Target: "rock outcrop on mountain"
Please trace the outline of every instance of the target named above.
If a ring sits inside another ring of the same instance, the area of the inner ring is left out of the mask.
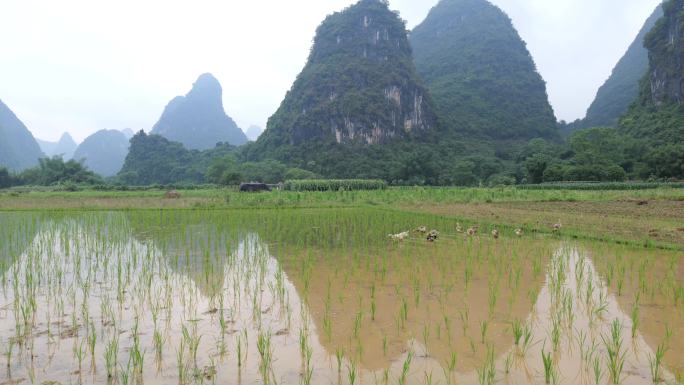
[[[637,138],[643,138],[657,145],[684,144],[684,0],[670,0],[663,3],[664,16],[660,19],[645,39],[645,46],[649,54],[649,65],[648,70],[641,83],[639,96],[626,115],[620,122],[620,130]]]
[[[462,137],[501,140],[524,140],[539,137],[555,139],[558,135],[555,116],[548,100],[545,82],[537,71],[534,61],[510,19],[502,10],[485,0],[441,0],[429,13],[426,19],[411,32],[410,39],[414,53],[416,68],[425,81],[434,101],[441,124],[450,132]]]
[[[19,171],[38,165],[38,160],[44,156],[37,142],[31,133],[27,128],[9,108],[0,100],[0,167],[4,167],[13,171]]]
[[[78,146],[74,140],[69,133],[65,132],[60,138],[59,141],[55,142],[45,141],[38,139],[37,140],[44,154],[49,157],[57,156],[61,156],[65,161],[72,159],[73,155],[75,151]]]
[[[646,35],[651,31],[663,14],[663,8],[659,5],[645,23],[632,44],[613,70],[611,75],[599,89],[593,102],[587,111],[585,118],[574,124],[572,128],[604,127],[616,127],[619,120],[628,110],[639,94],[639,88],[640,82],[649,67],[648,51],[644,46]]]
[[[436,119],[430,98],[415,69],[404,23],[397,13],[391,11],[384,0],[362,0],[354,5],[327,17],[317,29],[310,55],[307,62],[277,111],[270,119],[266,130],[256,143],[268,147],[288,145],[297,145],[319,141],[328,143],[372,145],[389,143],[396,140],[423,137],[436,127]]]
[[[121,131],[115,130],[100,130],[87,138],[79,145],[74,154],[74,159],[79,161],[83,160],[85,165],[91,170],[103,176],[108,177],[116,175],[121,169],[129,149],[129,141]]]
[[[181,142],[186,148],[202,150],[214,148],[218,143],[226,143],[237,146],[247,143],[248,139],[234,121],[225,113],[222,96],[222,87],[216,78],[210,74],[202,74],[194,84],[192,90],[185,96],[179,96],[173,99],[166,107],[160,119],[153,128],[151,133],[160,135],[172,141]]]

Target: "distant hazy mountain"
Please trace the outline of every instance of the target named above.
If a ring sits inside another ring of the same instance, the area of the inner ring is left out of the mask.
[[[545,82],[537,71],[533,59],[510,19],[502,10],[485,0],[441,0],[429,13],[426,19],[411,32],[410,36],[417,70],[423,78],[435,103],[441,124],[450,132],[472,138],[499,139],[528,139],[538,137],[557,138],[556,120],[548,99]]]
[[[43,152],[46,156],[51,157],[57,155],[61,155],[64,160],[68,160],[72,159],[74,152],[78,146],[77,144],[70,135],[71,134],[65,132],[61,137],[59,141],[55,142],[45,141],[38,139],[37,140]]]
[[[14,171],[18,171],[38,165],[38,159],[44,156],[37,142],[31,133],[26,127],[8,107],[0,100],[0,166]]]
[[[101,130],[92,135],[87,138],[79,145],[74,154],[74,159],[79,161],[84,159],[87,167],[93,171],[105,177],[114,176],[121,170],[128,152],[129,145],[129,141],[121,131],[115,130]]]
[[[120,131],[130,140],[135,134],[133,130],[129,128],[126,128]]]
[[[256,141],[263,132],[264,130],[260,127],[255,125],[251,125],[248,129],[247,128],[246,135],[250,141]]]
[[[619,120],[628,110],[639,94],[639,85],[649,66],[648,52],[644,45],[646,35],[652,30],[656,23],[663,15],[663,8],[659,5],[647,20],[634,41],[612,71],[611,75],[598,91],[595,99],[589,108],[585,118],[575,125],[579,128],[583,128],[603,126],[613,127],[617,125]]]
[[[173,99],[166,107],[159,121],[153,128],[151,133],[161,135],[172,141],[180,142],[189,149],[210,149],[220,142],[228,143],[232,145],[242,145],[248,141],[247,137],[231,118],[224,111],[221,86],[216,78],[210,74],[202,74],[195,83],[191,91],[184,97],[180,96]]]

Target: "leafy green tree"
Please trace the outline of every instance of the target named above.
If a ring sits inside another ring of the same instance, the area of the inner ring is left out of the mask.
[[[26,185],[32,185],[49,186],[67,184],[87,184],[91,185],[105,183],[100,176],[89,170],[80,162],[73,160],[65,162],[59,155],[52,158],[44,158],[39,160],[39,166],[34,168],[28,169],[19,174],[18,178],[21,184]]]
[[[655,148],[647,157],[647,162],[650,167],[652,174],[660,178],[684,179],[684,144],[671,144]]]
[[[546,170],[552,162],[551,156],[539,153],[533,155],[525,160],[524,164],[527,171],[528,181],[530,183],[542,183],[544,180],[544,174]]]
[[[473,186],[477,184],[477,178],[475,174],[476,165],[471,161],[463,160],[459,161],[454,165],[452,173],[453,180],[455,185],[464,186]]]
[[[574,158],[577,163],[585,165],[602,164],[607,164],[616,165],[622,163],[625,159],[625,146],[626,138],[619,134],[616,129],[610,128],[589,128],[591,129],[581,130],[575,133],[570,137],[569,142],[570,147],[575,154]]]
[[[298,168],[291,168],[287,170],[287,171],[284,177],[286,181],[287,180],[303,180],[316,179],[319,177],[316,173],[306,170]]]
[[[12,185],[12,179],[10,174],[7,168],[1,167],[0,168],[0,188],[4,188],[11,187]]]

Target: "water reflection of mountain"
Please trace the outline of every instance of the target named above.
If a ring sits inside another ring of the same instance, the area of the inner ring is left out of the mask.
[[[509,349],[513,342],[510,320],[518,320],[524,323],[533,310],[534,300],[544,284],[543,268],[548,264],[548,258],[540,258],[533,262],[532,250],[542,245],[528,245],[512,240],[497,243],[463,240],[430,245],[421,238],[399,245],[385,243],[384,247],[347,249],[291,249],[279,259],[284,270],[292,280],[300,296],[304,297],[319,334],[319,339],[330,355],[343,348],[347,356],[356,358],[360,367],[374,371],[387,368],[408,351],[411,341],[415,342],[413,349],[445,365],[456,353],[458,370],[468,372],[481,365],[490,350],[498,357]],[[310,266],[302,268],[301,259],[310,259]],[[482,325],[487,326],[483,344]],[[332,325],[332,331],[326,334],[326,325]]]
[[[228,259],[235,251],[241,241],[250,234],[257,234],[264,243],[268,244],[273,255],[280,255],[281,248],[290,247],[308,248],[313,247],[335,248],[348,247],[364,247],[370,245],[386,244],[385,234],[394,230],[397,222],[411,226],[416,219],[414,215],[356,209],[338,209],[334,210],[316,209],[280,209],[276,210],[194,210],[134,211],[127,213],[134,237],[141,242],[152,242],[165,258],[172,269],[190,277],[205,294],[215,294],[223,282],[223,272]]]

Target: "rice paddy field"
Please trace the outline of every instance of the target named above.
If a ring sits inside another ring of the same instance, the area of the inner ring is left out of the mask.
[[[367,384],[427,385],[432,384],[680,384],[684,378],[684,247],[678,232],[684,225],[684,195],[678,190],[588,192],[481,190],[389,190],[359,193],[303,193],[281,192],[251,195],[213,191],[182,192],[181,200],[162,200],[163,192],[127,193],[29,193],[0,195],[0,384]],[[435,242],[426,239],[432,229],[438,232]]]

